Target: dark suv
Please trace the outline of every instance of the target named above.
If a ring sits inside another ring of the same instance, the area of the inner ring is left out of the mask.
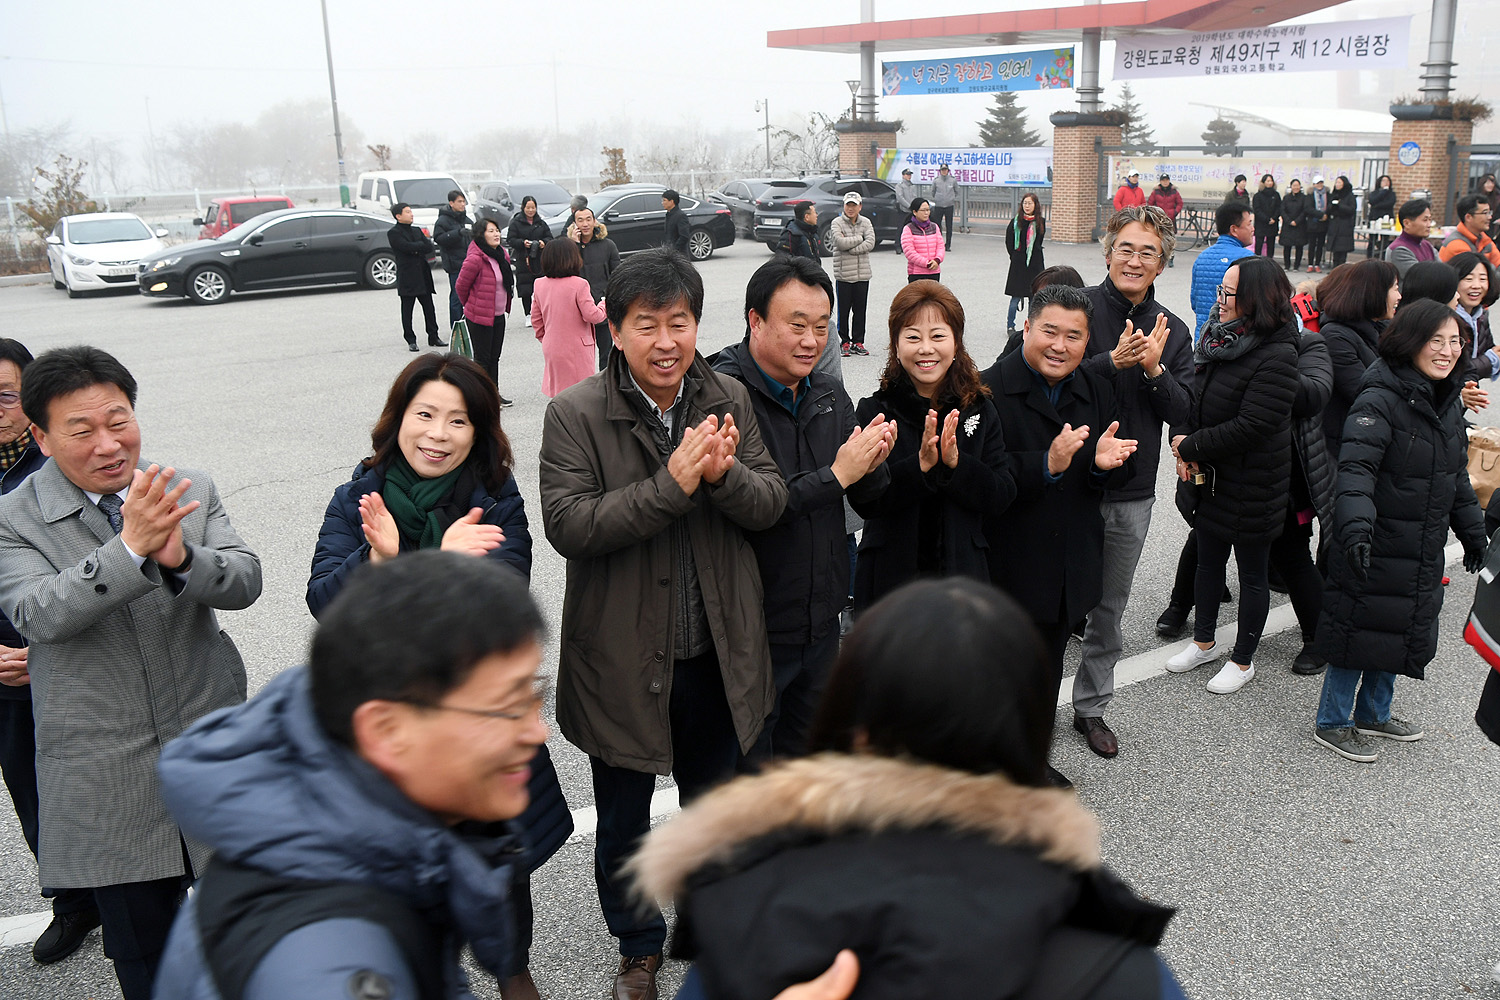
[[[478,219],[493,219],[504,229],[519,210],[524,198],[529,195],[537,199],[539,214],[545,219],[568,209],[571,197],[565,188],[550,181],[541,179],[517,179],[509,181],[486,181],[476,186],[468,210]]]
[[[873,223],[878,244],[885,241],[898,242],[908,213],[898,205],[894,188],[884,181],[862,178],[846,178],[825,175],[801,178],[799,187],[784,181],[774,182],[755,202],[754,238],[774,250],[783,228],[794,216],[793,204],[812,201],[817,209],[819,239],[825,252],[831,256],[834,249],[828,233],[832,218],[843,211],[843,195],[854,190],[862,196],[861,213]]]

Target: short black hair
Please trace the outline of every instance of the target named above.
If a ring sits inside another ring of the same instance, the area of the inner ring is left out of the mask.
[[[48,409],[51,401],[67,394],[99,385],[113,385],[124,393],[133,408],[136,402],[137,384],[130,372],[112,355],[96,347],[80,345],[46,351],[26,368],[22,389],[22,409],[27,418],[44,432],[48,429]]]
[[[805,222],[808,214],[814,210],[814,203],[810,201],[803,201],[797,203],[794,207],[794,213],[798,222]]]
[[[606,291],[606,317],[612,328],[619,329],[631,306],[639,302],[650,308],[662,308],[687,300],[695,320],[701,320],[704,300],[704,288],[701,276],[688,257],[672,248],[658,247],[639,252],[627,259],[610,275]]]
[[[930,204],[929,199],[917,195],[912,201],[909,208],[909,214],[914,215],[920,208],[924,204]]]
[[[1404,309],[1398,310],[1397,314],[1381,335],[1377,344],[1379,354],[1388,364],[1410,366],[1417,354],[1447,321],[1455,323],[1461,336],[1464,336],[1464,325],[1455,312],[1445,304],[1423,299]],[[1445,378],[1463,380],[1469,378],[1465,365],[1459,363]]]
[[[1240,224],[1243,216],[1251,211],[1241,202],[1225,202],[1216,209],[1215,216],[1216,229],[1219,235],[1228,235],[1231,229]]]
[[[1456,210],[1460,220],[1474,212],[1482,202],[1486,204],[1489,203],[1478,194],[1469,194],[1458,199],[1456,205]]]
[[[397,202],[391,206],[390,211],[394,219],[395,218],[399,218],[399,215],[406,209],[410,207],[408,203],[402,202]]]
[[[374,700],[432,704],[467,681],[477,663],[491,655],[511,653],[543,636],[544,622],[521,574],[491,558],[478,558],[458,553],[429,550],[404,554],[386,563],[361,565],[321,616],[310,647],[309,670],[313,711],[322,728],[337,742],[354,746],[352,715],[361,704]],[[454,613],[465,608],[485,608],[484,614]]]
[[[672,201],[674,205],[679,204],[680,202],[680,195],[676,190],[668,188],[661,193],[661,198]]]
[[[1045,286],[1056,284],[1067,285],[1076,288],[1086,288],[1086,283],[1077,269],[1069,265],[1054,265],[1046,268],[1038,274],[1031,284],[1030,290],[1033,294]]]
[[[1480,266],[1485,267],[1487,279],[1487,293],[1481,301],[1481,307],[1487,309],[1500,298],[1500,285],[1494,268],[1485,257],[1472,251],[1465,251],[1454,256],[1446,262],[1460,281]]]
[[[1237,184],[1248,180],[1247,176],[1243,174],[1237,174],[1234,179],[1234,183]]]
[[[1407,271],[1400,281],[1402,298],[1398,306],[1398,313],[1419,301],[1435,301],[1447,305],[1451,303],[1457,291],[1459,280],[1458,273],[1445,262],[1435,260],[1415,263]]]
[[[1241,326],[1245,331],[1270,336],[1285,326],[1295,323],[1295,313],[1290,301],[1294,292],[1283,268],[1271,258],[1256,256],[1246,256],[1231,262],[1229,268],[1238,270],[1238,284],[1236,290],[1236,309],[1242,321]]]
[[[1419,217],[1432,208],[1430,200],[1422,198],[1414,198],[1403,203],[1399,208],[1397,214],[1398,222],[1404,222]]]
[[[812,749],[848,753],[859,747],[883,756],[902,757],[978,774],[1000,773],[1023,785],[1047,786],[1046,760],[1054,723],[1055,693],[1044,647],[1028,613],[1010,597],[987,583],[950,578],[914,582],[893,591],[864,612],[844,641],[829,679],[811,734]]]
[[[1037,289],[1030,296],[1027,315],[1028,319],[1035,319],[1047,306],[1058,306],[1068,310],[1082,312],[1090,322],[1093,315],[1092,302],[1080,287],[1059,283],[1047,285]]]
[[[807,286],[821,288],[828,297],[831,311],[835,298],[833,281],[819,263],[806,257],[778,254],[755,270],[746,287],[744,309],[747,336],[749,332],[749,315],[752,310],[763,318],[767,317],[770,304],[776,291],[795,280]]]
[[[459,189],[451,189],[447,195],[447,200],[450,204],[457,199],[465,196],[463,191]]]
[[[9,361],[15,364],[18,369],[24,371],[29,364],[35,359],[32,354],[20,341],[10,338],[0,338],[0,362]]]

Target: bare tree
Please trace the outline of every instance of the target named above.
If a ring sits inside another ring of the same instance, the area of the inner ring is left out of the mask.
[[[820,112],[813,112],[798,131],[775,126],[772,130],[775,165],[782,169],[812,173],[822,173],[834,170],[838,165],[838,136],[834,129],[835,120]]]
[[[259,149],[265,151],[253,161],[258,168],[262,183],[273,185],[300,183],[332,182],[337,177],[337,156],[333,133],[332,114],[327,102],[315,99],[282,102],[273,106],[257,117],[254,127]],[[359,149],[363,144],[362,132],[346,113],[340,120],[346,149]]]
[[[70,215],[97,211],[97,205],[84,193],[84,180],[88,164],[83,160],[75,161],[65,155],[59,154],[50,170],[43,167],[35,168],[38,194],[21,207],[29,222],[38,234],[44,236],[50,232],[61,218]]]
[[[432,170],[447,168],[452,152],[452,147],[446,136],[434,131],[421,131],[408,136],[404,144],[405,150],[415,162],[417,169]]]
[[[33,193],[37,170],[56,159],[70,143],[71,127],[68,122],[13,130],[0,144],[0,196],[27,198]]]
[[[602,130],[587,127],[576,131],[559,133],[548,137],[538,166],[542,173],[559,178],[590,176],[598,174],[604,165],[604,157],[600,151],[602,147],[621,146],[611,133],[607,142],[601,135]]]
[[[539,150],[534,136],[525,130],[513,128],[496,128],[479,133],[468,139],[460,149],[460,160],[465,167],[485,167],[499,176],[508,178],[519,175],[528,168],[536,169],[535,155]]]
[[[251,129],[239,123],[190,123],[173,127],[170,154],[182,167],[188,183],[197,187],[212,189],[227,189],[253,184],[253,170],[261,155],[257,149],[257,140]]]
[[[129,158],[117,141],[95,137],[90,139],[89,148],[90,160],[94,173],[102,183],[106,193],[118,194],[126,190],[130,182],[127,172],[129,168]]]

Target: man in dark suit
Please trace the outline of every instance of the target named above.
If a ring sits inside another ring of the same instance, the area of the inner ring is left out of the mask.
[[[401,304],[403,335],[411,352],[418,352],[413,323],[414,304],[421,303],[429,346],[442,347],[448,345],[439,336],[433,297],[435,289],[428,258],[438,250],[436,244],[414,225],[414,214],[409,204],[402,202],[392,206],[391,211],[396,223],[387,233],[389,243],[395,254],[397,269],[397,289]]]
[[[185,843],[162,798],[156,764],[161,748],[201,716],[246,699],[246,675],[239,652],[219,626],[214,611],[247,608],[261,594],[260,560],[235,533],[210,478],[140,462],[140,434],[134,411],[136,381],[116,359],[95,347],[51,350],[28,365],[20,401],[38,445],[49,461],[0,499],[0,608],[26,640],[35,719],[42,884],[57,888],[92,889],[103,927],[105,955],[113,960],[124,1000],[146,1000],[183,890],[208,859],[204,846]]]
[[[679,252],[685,255],[689,255],[689,240],[691,232],[691,226],[684,211],[679,207],[680,195],[674,189],[667,189],[662,192],[662,205],[665,212],[663,245]]]

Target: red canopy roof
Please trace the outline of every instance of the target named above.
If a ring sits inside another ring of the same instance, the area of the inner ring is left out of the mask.
[[[1203,32],[1267,26],[1307,13],[1333,6],[1339,0],[1140,0],[1128,2],[850,24],[767,32],[768,47],[858,53],[861,42],[873,41],[877,50],[885,51],[1035,44],[1065,44],[1077,41],[1083,29],[1100,29],[1105,39],[1134,33]]]

